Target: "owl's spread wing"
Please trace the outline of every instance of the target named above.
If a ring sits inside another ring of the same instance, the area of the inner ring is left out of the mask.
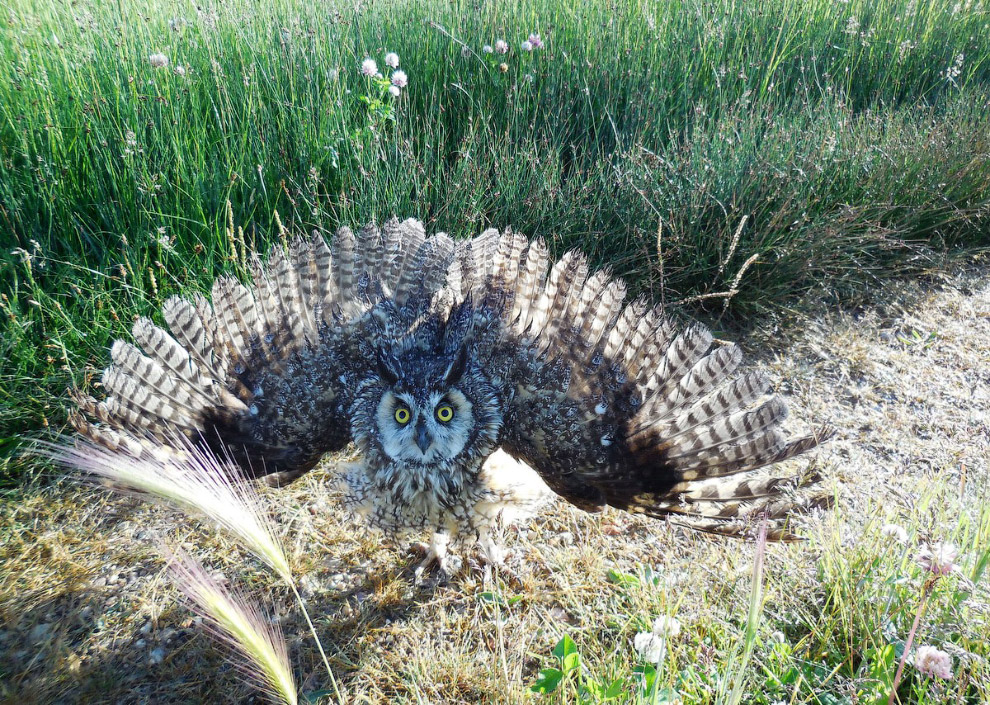
[[[118,339],[111,349],[112,363],[101,376],[106,397],[101,401],[79,393],[73,394],[79,411],[70,416],[77,431],[109,448],[137,456],[172,447],[177,433],[232,459],[249,476],[267,475],[274,484],[290,481],[312,468],[325,453],[343,448],[351,438],[348,409],[357,382],[369,364],[367,337],[382,329],[380,320],[416,315],[429,306],[431,295],[444,286],[447,268],[456,247],[444,233],[427,238],[420,222],[390,220],[382,230],[370,225],[355,235],[347,228],[339,229],[330,248],[317,232],[311,238],[297,237],[288,250],[275,246],[265,262],[254,258],[251,281],[245,285],[231,277],[220,277],[213,285],[211,299],[197,295],[190,300],[171,297],[161,310],[168,331],[143,318],[133,325],[134,344]]]
[[[742,356],[735,345],[715,346],[708,330],[697,323],[678,332],[660,310],[641,300],[625,302],[625,286],[606,271],[590,272],[584,256],[572,251],[552,264],[543,241],[489,231],[459,246],[450,281],[463,299],[497,298],[504,302],[500,342],[495,346],[488,364],[505,385],[508,404],[501,441],[503,449],[531,465],[557,494],[581,508],[594,511],[605,505],[672,520],[705,531],[736,535],[748,529],[747,516],[768,515],[772,539],[792,538],[780,523],[797,505],[793,490],[817,483],[818,476],[778,477],[753,471],[810,450],[832,434],[826,427],[809,436],[790,440],[779,430],[787,410],[781,398],[769,394],[769,381],[758,372],[737,372]],[[826,503],[821,494],[809,501]]]

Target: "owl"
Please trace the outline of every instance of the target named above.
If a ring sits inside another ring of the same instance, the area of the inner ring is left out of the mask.
[[[449,540],[478,541],[483,557],[496,564],[505,555],[493,537],[500,522],[534,513],[542,494],[518,478],[534,472],[552,493],[590,513],[609,506],[720,534],[743,535],[753,517],[767,517],[771,539],[794,538],[783,522],[797,506],[823,503],[816,472],[789,478],[760,470],[813,448],[832,434],[829,428],[792,440],[779,430],[787,409],[760,371],[740,371],[741,353],[735,345],[715,344],[709,330],[695,323],[679,330],[661,310],[641,298],[626,302],[625,285],[606,270],[591,271],[585,257],[573,250],[554,262],[544,241],[492,229],[460,242],[443,233],[427,236],[420,221],[390,219],[382,228],[338,229],[329,246],[318,232],[272,249],[265,261],[254,255],[247,284],[227,275],[215,280],[210,297],[170,298],[161,310],[166,329],[145,318],[133,324],[133,343],[116,340],[102,378],[103,401],[77,392],[71,421],[79,433],[114,451],[136,457],[175,452],[187,442],[211,452],[237,468],[237,475],[284,485],[310,470],[327,454],[355,445],[357,460],[339,465],[331,475],[346,509],[391,534],[421,533],[431,537],[426,562],[450,569]]]

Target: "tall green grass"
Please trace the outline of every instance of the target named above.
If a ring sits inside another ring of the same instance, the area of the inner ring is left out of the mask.
[[[983,4],[947,2],[745,2],[575,3],[559,0],[331,4],[284,0],[262,3],[17,2],[7,5],[0,38],[0,439],[10,446],[16,433],[63,420],[58,396],[67,384],[86,384],[104,361],[104,347],[137,314],[150,314],[172,293],[205,287],[221,271],[236,270],[240,250],[274,240],[276,213],[291,229],[329,228],[397,215],[421,217],[430,228],[465,236],[493,224],[544,236],[558,252],[575,245],[629,279],[633,290],[747,313],[812,291],[843,296],[869,289],[886,274],[931,266],[946,247],[988,245],[990,121],[990,32]],[[381,62],[385,51],[397,51],[411,84],[387,109],[395,119],[370,118],[364,101],[370,85],[357,69],[367,55]],[[547,47],[527,54],[518,47],[531,31],[540,31]],[[512,47],[506,57],[481,51],[500,37]],[[227,202],[234,220],[247,226],[243,238],[228,229]],[[148,56],[162,52],[170,66],[153,68]]]

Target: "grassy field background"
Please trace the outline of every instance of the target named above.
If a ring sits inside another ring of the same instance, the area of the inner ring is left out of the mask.
[[[15,454],[22,437],[64,425],[66,386],[90,386],[107,360],[106,348],[139,315],[153,315],[169,295],[207,289],[219,272],[242,272],[245,251],[278,243],[278,221],[291,230],[331,229],[395,215],[420,217],[428,228],[466,237],[494,224],[546,238],[557,254],[576,246],[625,277],[632,289],[727,326],[797,306],[812,312],[874,294],[898,275],[936,271],[958,255],[990,246],[990,12],[983,2],[782,0],[772,3],[524,0],[520,2],[313,3],[300,0],[118,3],[13,0],[0,15],[0,485],[10,502],[22,501],[37,468]],[[821,548],[820,578],[842,588],[827,608],[834,621],[815,626],[819,661],[855,673],[873,663],[889,684],[891,652],[866,653],[838,633],[866,634],[880,623],[857,621],[856,587],[842,582],[869,562],[869,553],[838,557],[830,537]],[[373,57],[388,78],[384,55],[396,51],[410,82],[397,98],[360,72],[361,61]],[[985,512],[954,528],[974,552],[988,534]],[[899,580],[910,560],[906,552],[873,580]],[[977,702],[987,683],[978,679],[956,702]],[[519,46],[534,31],[546,45],[528,53]],[[915,681],[902,695],[924,702],[928,691]],[[507,40],[508,54],[483,51],[499,39]],[[811,667],[792,676],[832,680]],[[579,698],[577,685],[552,697]],[[985,656],[964,629],[967,647]],[[943,598],[958,618],[954,594]]]
[[[20,1],[6,5],[0,47],[0,445],[12,448],[19,433],[64,420],[60,395],[71,384],[85,385],[104,360],[106,345],[136,316],[152,313],[172,293],[205,288],[220,271],[237,270],[240,244],[227,234],[228,214],[247,229],[241,242],[261,249],[273,240],[277,215],[290,229],[329,229],[397,215],[421,217],[429,228],[467,236],[492,224],[546,237],[558,253],[575,245],[628,278],[633,290],[719,312],[727,302],[735,314],[784,305],[809,292],[830,302],[870,291],[889,275],[937,267],[949,247],[986,247],[990,184],[990,63],[986,9],[978,3],[931,2],[579,3],[533,0],[517,3],[308,3],[290,0],[262,3],[64,3]],[[358,71],[364,57],[382,63],[385,51],[397,51],[410,83],[398,99],[385,95]],[[546,47],[526,53],[519,46],[530,32],[541,32]],[[508,41],[509,54],[484,53],[499,37]],[[155,68],[149,57],[160,52],[169,65]]]

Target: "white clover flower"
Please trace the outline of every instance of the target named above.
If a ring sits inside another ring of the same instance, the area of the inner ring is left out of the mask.
[[[327,76],[328,80],[333,81],[337,81],[339,77],[339,70],[336,68],[332,68],[327,72]]]
[[[502,39],[498,39],[495,44],[494,51],[499,54],[507,54],[509,50],[508,45],[506,41]]]
[[[159,53],[155,53],[150,55],[149,60],[152,66],[156,68],[162,68],[167,66],[169,62],[168,58],[165,54]]]
[[[378,71],[377,63],[372,58],[366,58],[361,65],[361,74],[370,77],[375,75]]]
[[[654,622],[652,632],[654,635],[662,638],[676,638],[681,632],[681,627],[680,622],[676,618],[664,615],[657,618]]]
[[[401,93],[401,89],[395,85],[391,85],[388,90],[389,94],[394,97],[398,97]]]
[[[486,54],[491,54],[494,50],[492,46],[488,44],[485,44],[482,48],[482,52]]]
[[[533,75],[531,74],[527,74],[523,77],[525,81],[530,84],[534,83],[535,79]]]
[[[533,45],[529,40],[525,40],[520,44],[520,49],[525,52],[529,52],[533,50]]]
[[[397,53],[393,52],[388,52],[385,57],[385,61],[386,65],[393,69],[398,68],[399,64],[399,57]]]
[[[882,536],[893,539],[901,544],[906,544],[908,541],[908,533],[904,528],[896,524],[889,523],[882,526],[880,532]]]
[[[640,632],[635,635],[634,640],[634,649],[641,655],[643,659],[651,663],[658,663],[663,654],[664,648],[663,639],[650,632]]]
[[[958,556],[958,549],[951,542],[942,542],[924,547],[918,552],[917,561],[921,567],[937,576],[943,576],[955,572],[958,568],[955,561]]]
[[[946,68],[942,75],[950,82],[955,83],[954,79],[960,75],[962,66],[964,61],[964,54],[960,53],[955,58],[954,64],[951,66]]]
[[[186,69],[181,65],[176,65],[173,69],[173,73],[181,77],[186,75]]]
[[[914,657],[914,665],[917,670],[924,675],[936,677],[947,681],[953,677],[951,657],[945,652],[935,647],[928,645],[922,645],[917,648]]]
[[[530,33],[528,40],[531,45],[533,49],[540,49],[544,45],[539,33]]]
[[[404,71],[398,70],[393,72],[391,76],[391,82],[394,87],[405,88],[408,84],[408,79],[407,75]]]

